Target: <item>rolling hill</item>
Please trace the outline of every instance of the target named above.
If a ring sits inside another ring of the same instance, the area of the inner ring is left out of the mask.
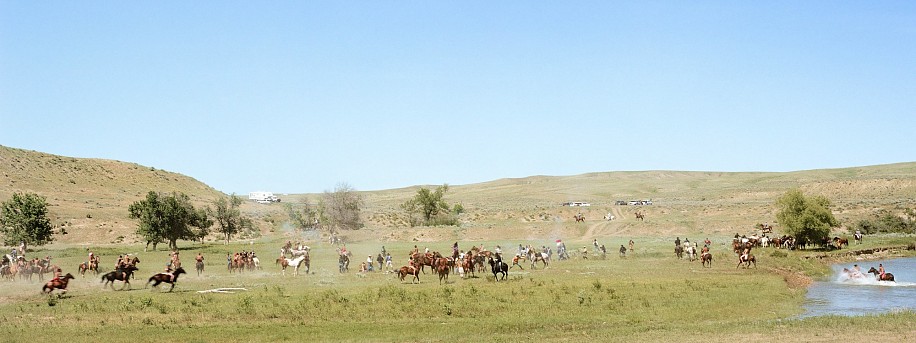
[[[916,162],[885,165],[777,173],[765,172],[691,172],[675,171],[603,172],[569,176],[532,176],[465,185],[451,185],[445,199],[452,204],[460,203],[467,211],[461,215],[462,227],[408,227],[398,206],[414,195],[419,186],[379,191],[363,192],[365,229],[347,233],[348,239],[416,241],[573,238],[587,240],[596,237],[715,235],[750,232],[752,224],[775,221],[774,200],[788,189],[799,188],[807,194],[820,194],[832,200],[837,218],[848,224],[877,210],[911,208],[916,204]],[[224,194],[190,177],[127,162],[66,157],[0,146],[0,199],[7,199],[15,192],[35,192],[48,198],[53,223],[66,227],[68,235],[55,237],[59,242],[74,244],[106,244],[137,241],[133,232],[137,224],[126,215],[129,204],[143,198],[148,190],[185,192],[197,205],[205,205]],[[242,211],[253,218],[267,239],[282,239],[298,235],[288,230],[283,204],[264,205],[246,202]],[[320,194],[297,194],[284,197],[284,203],[316,202]],[[616,200],[652,199],[653,206],[614,205]],[[591,207],[567,207],[559,204],[569,201],[586,201]],[[575,223],[572,217],[580,211],[586,216],[586,223]],[[632,214],[638,210],[648,215],[646,221],[637,221]],[[606,221],[602,219],[610,212],[617,220]]]

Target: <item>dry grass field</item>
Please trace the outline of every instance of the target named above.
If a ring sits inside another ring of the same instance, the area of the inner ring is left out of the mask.
[[[187,192],[198,205],[206,205],[222,194],[190,177],[125,162],[64,157],[0,146],[0,198],[6,199],[14,192],[35,192],[48,198],[53,224],[63,225],[69,233],[29,254],[51,257],[69,273],[86,258],[87,247],[102,257],[103,272],[120,254],[133,253],[142,259],[133,291],[103,289],[97,275],[76,276],[69,294],[60,299],[39,294],[39,280],[0,280],[0,341],[49,340],[62,337],[77,343],[129,332],[129,342],[179,341],[196,342],[252,341],[451,342],[471,339],[513,342],[533,340],[568,341],[706,342],[710,341],[785,342],[824,342],[859,337],[878,342],[911,341],[916,335],[911,326],[916,313],[904,312],[870,316],[798,318],[808,282],[828,272],[826,261],[846,258],[839,254],[807,251],[783,252],[771,248],[758,250],[759,269],[736,268],[726,242],[735,232],[750,233],[754,224],[774,221],[774,199],[792,187],[831,198],[837,218],[849,224],[878,210],[912,208],[916,203],[916,163],[781,173],[740,173],[659,171],[594,173],[574,176],[537,176],[467,185],[451,185],[445,200],[465,207],[460,227],[409,227],[397,206],[414,195],[418,187],[363,192],[365,229],[344,233],[348,248],[358,257],[376,253],[382,244],[397,257],[396,266],[403,265],[407,252],[415,245],[445,252],[457,240],[464,247],[474,245],[514,247],[518,244],[548,245],[560,238],[576,249],[597,239],[613,253],[606,259],[556,261],[548,268],[511,270],[507,282],[496,282],[486,274],[464,279],[456,276],[441,284],[430,274],[423,275],[420,285],[397,280],[392,273],[338,273],[335,247],[317,235],[293,232],[285,222],[284,204],[244,203],[242,212],[254,218],[263,236],[223,245],[217,236],[203,243],[178,241],[187,266],[198,251],[207,256],[207,272],[199,277],[191,269],[171,294],[141,288],[147,277],[160,270],[168,257],[166,250],[144,252],[133,233],[137,224],[127,217],[127,207],[151,190]],[[285,240],[302,240],[313,246],[314,266],[308,275],[283,277],[273,261]],[[712,268],[671,257],[672,238],[712,239],[715,263]],[[238,274],[225,271],[225,253],[245,250],[256,251],[265,265],[262,270]],[[911,245],[912,236],[887,236],[868,240],[863,247]],[[283,195],[283,203],[316,202],[318,194]],[[618,258],[615,248],[631,238],[638,243],[626,258]],[[240,287],[248,290],[233,294],[197,293],[219,287]],[[616,200],[652,199],[653,206],[614,205]],[[565,207],[561,202],[586,201],[591,207]],[[634,219],[636,209],[646,214],[645,222]],[[577,224],[572,216],[581,212],[587,220]],[[617,218],[611,222],[602,218],[609,212]]]
[[[537,176],[501,180],[469,185],[451,185],[445,199],[452,204],[461,204],[467,211],[460,216],[461,228],[412,228],[407,225],[399,205],[414,195],[419,186],[388,190],[363,192],[365,229],[346,234],[352,240],[414,241],[557,238],[583,238],[622,236],[695,236],[749,232],[754,224],[775,221],[775,199],[789,189],[799,188],[809,195],[823,195],[832,200],[836,217],[848,225],[880,209],[916,208],[916,162],[887,165],[776,173],[679,172],[675,171],[607,172],[568,176]],[[151,190],[168,192],[179,191],[189,194],[198,205],[208,205],[222,193],[190,177],[132,163],[107,160],[72,158],[0,146],[0,199],[6,199],[14,192],[34,192],[48,197],[53,224],[64,225],[69,235],[56,237],[60,244],[112,244],[136,242],[135,222],[128,218],[127,207]],[[253,218],[264,236],[290,235],[283,204],[262,205],[246,201],[242,210]],[[316,202],[320,194],[283,195],[284,203]],[[614,201],[652,199],[652,206],[617,206]],[[590,207],[566,207],[559,204],[570,201],[589,201]],[[586,218],[586,223],[575,223],[573,216],[580,211]],[[637,221],[633,215],[638,209],[646,214],[646,221]],[[608,212],[617,218],[613,221],[602,220]]]

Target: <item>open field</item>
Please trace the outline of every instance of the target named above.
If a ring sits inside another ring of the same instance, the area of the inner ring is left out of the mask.
[[[63,299],[38,294],[41,282],[0,280],[0,341],[50,340],[65,337],[74,342],[99,341],[101,335],[117,335],[130,342],[177,341],[197,342],[258,341],[455,341],[489,339],[497,341],[678,341],[682,342],[755,341],[816,342],[865,337],[872,341],[910,341],[916,337],[913,312],[861,317],[826,317],[797,319],[809,280],[828,273],[827,263],[849,258],[838,253],[754,251],[760,261],[757,269],[735,269],[735,258],[725,245],[734,233],[750,233],[754,224],[775,221],[774,199],[792,187],[831,199],[835,216],[847,226],[882,209],[898,212],[916,206],[916,163],[781,173],[740,173],[660,171],[596,173],[572,176],[537,176],[450,187],[445,199],[468,210],[460,216],[461,227],[408,227],[398,206],[416,193],[417,187],[363,192],[365,228],[342,234],[354,257],[351,273],[337,273],[335,249],[318,232],[296,233],[288,224],[283,205],[317,201],[317,194],[282,195],[283,204],[244,203],[243,213],[253,218],[262,235],[222,245],[220,237],[210,236],[204,244],[180,241],[184,263],[193,275],[183,275],[172,294],[142,289],[145,279],[165,266],[167,251],[144,252],[135,235],[136,222],[127,217],[127,206],[149,191],[180,191],[189,194],[196,205],[205,206],[222,194],[193,178],[131,163],[64,157],[0,146],[0,198],[6,199],[14,192],[35,192],[48,198],[52,223],[69,233],[55,236],[55,242],[29,253],[29,257],[50,255],[67,272],[74,274],[90,248],[102,257],[102,270],[111,270],[118,254],[136,253],[142,261],[133,291],[104,290],[97,275],[78,276]],[[386,245],[400,267],[413,245],[447,252],[456,240],[464,250],[472,244],[512,252],[517,244],[550,245],[562,238],[570,250],[589,246],[593,238],[608,247],[608,259],[556,261],[547,269],[512,269],[508,281],[496,283],[487,274],[463,280],[454,275],[442,286],[430,272],[421,276],[421,284],[402,283],[389,273],[356,274],[357,264]],[[313,246],[312,274],[282,277],[273,262],[285,240],[306,240]],[[673,237],[713,240],[713,268],[673,258]],[[255,250],[265,265],[261,271],[230,274],[225,269],[226,252]],[[913,236],[869,237],[861,248],[911,245]],[[200,250],[207,257],[207,271],[201,278],[193,274],[193,257]],[[233,294],[200,294],[195,291],[239,286],[249,290]],[[632,238],[636,243],[635,251],[622,260],[615,251]],[[653,199],[652,206],[619,206],[615,200]],[[588,201],[593,206],[572,208],[559,205],[568,201]],[[571,219],[579,211],[587,217],[583,224]],[[634,219],[636,209],[646,214],[645,222]],[[612,222],[600,219],[609,212],[618,218]],[[836,229],[834,235],[847,235],[846,226]]]
[[[554,261],[548,269],[512,269],[506,282],[494,282],[489,273],[464,280],[453,274],[444,285],[431,273],[421,274],[421,283],[400,282],[393,274],[375,272],[364,275],[354,272],[360,260],[380,252],[381,243],[358,242],[346,245],[355,254],[350,273],[337,272],[335,247],[323,242],[312,242],[312,274],[282,277],[273,261],[282,242],[264,240],[248,244],[182,244],[182,262],[192,275],[182,275],[173,293],[142,289],[147,277],[160,270],[168,258],[167,251],[145,252],[137,245],[92,249],[102,256],[102,270],[110,269],[118,253],[136,253],[141,261],[137,279],[130,291],[103,290],[98,275],[76,276],[63,299],[39,295],[40,281],[0,281],[0,335],[3,341],[49,340],[62,336],[73,342],[98,341],[99,335],[124,334],[127,342],[153,342],[166,335],[173,341],[202,342],[250,341],[455,341],[489,339],[497,341],[519,341],[537,339],[556,341],[789,341],[793,342],[834,341],[853,333],[877,341],[907,341],[916,338],[915,312],[851,318],[835,317],[792,319],[800,313],[808,276],[824,275],[829,269],[819,258],[801,258],[825,253],[791,252],[782,258],[773,248],[757,250],[758,269],[735,268],[735,258],[725,245],[729,237],[713,236],[714,267],[702,268],[699,263],[674,259],[669,238],[646,236],[598,240],[611,248],[606,259]],[[230,275],[226,270],[225,254],[245,249],[256,251],[263,262],[263,270]],[[65,272],[76,273],[76,265],[87,258],[83,246],[31,252],[33,256],[52,255]],[[462,249],[481,244],[489,248],[500,244],[508,254],[517,244],[548,245],[552,240],[459,242]],[[403,265],[415,242],[384,242],[398,266]],[[914,240],[910,237],[869,239],[866,246],[897,245]],[[193,270],[193,256],[202,251],[207,259],[207,270],[199,278]],[[636,241],[635,251],[624,259],[617,256],[615,248],[630,238]],[[233,294],[200,294],[195,291],[238,286],[249,290]],[[420,243],[420,248],[449,252],[451,241]],[[567,241],[569,249],[591,245],[587,240]]]
[[[467,211],[460,216],[461,228],[412,228],[407,225],[399,205],[414,195],[418,187],[361,192],[365,201],[362,213],[366,228],[345,234],[350,241],[429,241],[506,239],[595,238],[621,236],[729,235],[738,232],[748,232],[754,224],[775,221],[775,199],[789,189],[799,188],[809,195],[823,195],[832,200],[835,216],[846,226],[883,208],[901,213],[903,208],[916,208],[916,163],[778,173],[748,172],[735,173],[659,171],[594,173],[571,176],[537,176],[500,180],[468,185],[451,185],[445,200],[452,204],[461,204]],[[6,199],[14,192],[35,192],[48,198],[53,225],[64,227],[69,234],[54,238],[63,245],[112,245],[137,243],[136,222],[128,218],[127,209],[130,203],[141,200],[148,191],[185,191],[199,207],[211,204],[222,193],[190,177],[128,162],[66,157],[0,146],[0,199]],[[317,203],[320,194],[279,194],[284,203],[264,205],[246,201],[241,210],[252,219],[264,237],[282,239],[291,235],[284,204]],[[653,206],[616,206],[615,200],[653,199]],[[590,207],[562,207],[561,202],[584,201],[592,203]],[[586,224],[576,224],[571,218],[580,211],[586,216]],[[646,221],[636,221],[633,214],[637,209],[646,213]],[[612,222],[600,220],[609,211],[619,219]],[[215,235],[208,240],[219,241]]]

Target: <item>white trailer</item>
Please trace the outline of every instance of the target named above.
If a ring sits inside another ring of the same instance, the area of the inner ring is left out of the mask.
[[[261,203],[280,202],[280,199],[271,192],[264,192],[258,191],[260,192],[249,192],[249,199]]]

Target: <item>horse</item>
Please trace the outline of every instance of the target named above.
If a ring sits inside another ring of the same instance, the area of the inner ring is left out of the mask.
[[[498,276],[500,274],[502,274],[502,278],[504,281],[508,273],[509,268],[506,263],[501,261],[497,262],[492,258],[490,258],[489,263],[491,266],[491,270],[493,274],[496,281],[500,280]]]
[[[295,275],[298,276],[298,271],[304,262],[308,260],[308,255],[302,255],[294,259],[282,258],[278,258],[277,262],[281,264],[282,270],[283,275],[285,276],[285,271],[287,266],[295,266]],[[310,273],[308,269],[308,264],[306,264],[306,274]]]
[[[413,275],[414,277],[415,278],[411,281],[415,280],[417,284],[418,283],[420,282],[419,277],[419,268],[408,266],[402,266],[399,270],[397,274],[398,278],[403,282],[406,276],[409,275]]]
[[[637,211],[637,212],[634,213],[637,220],[644,221],[645,219],[645,214],[642,213]]]
[[[348,267],[350,261],[348,256],[344,254],[341,254],[338,261],[339,265],[339,271],[340,273],[344,273],[348,271]]]
[[[109,286],[114,290],[113,285],[115,281],[123,281],[122,290],[126,287],[130,286],[129,280],[133,274],[134,271],[138,270],[135,266],[131,265],[127,265],[121,270],[112,271],[102,275],[101,280],[106,284],[102,287]]]
[[[542,252],[537,252],[532,248],[529,252],[528,257],[530,261],[530,265],[532,269],[535,269],[537,261],[543,262],[543,267],[546,268],[549,266],[549,257],[546,253]]]
[[[868,273],[871,273],[875,275],[876,280],[881,281],[890,281],[895,282],[894,274],[890,273],[885,273],[883,277],[881,276],[879,271],[873,267],[871,267],[868,271]]]
[[[67,273],[64,277],[58,279],[54,279],[46,283],[42,288],[42,293],[50,294],[53,290],[58,289],[62,289],[62,294],[67,292],[66,288],[70,279],[74,279],[71,273]]]
[[[674,252],[676,257],[679,259],[683,259],[683,255],[684,249],[682,245],[676,245]]]
[[[156,282],[151,286],[156,287],[162,283],[169,283],[171,286],[168,292],[172,291],[180,275],[186,273],[186,272],[182,267],[178,267],[174,272],[170,273],[158,273],[149,278],[148,282],[144,288],[148,287],[151,282]]]
[[[837,249],[841,249],[844,245],[848,247],[848,239],[846,238],[834,237],[833,240],[834,245]]]
[[[198,277],[199,276],[200,276],[204,270],[204,262],[202,261],[196,261],[196,265],[195,265]]]
[[[863,238],[864,238],[862,233],[858,233],[858,232],[854,234],[854,239],[856,244],[858,245],[862,244]]]
[[[98,275],[99,273],[98,267],[98,263],[93,261],[94,262],[85,262],[81,263],[78,267],[79,274],[82,276],[85,276],[86,271],[91,271]]]
[[[432,257],[425,254],[418,253],[413,256],[414,264],[416,266],[425,274],[425,266],[429,265],[433,269],[433,261]]]
[[[438,273],[439,277],[440,285],[444,279],[447,285],[448,282],[448,277],[450,272],[450,268],[448,264],[439,264],[436,268],[437,273]]]
[[[701,261],[703,267],[707,267],[707,266],[711,268],[712,258],[713,260],[712,254],[708,252],[704,252],[700,257]]]
[[[584,222],[585,220],[584,215],[583,215],[580,213],[576,215],[575,214],[574,218],[577,223],[580,222]]]
[[[695,247],[691,246],[688,246],[685,250],[689,259],[691,262],[695,260],[696,258],[696,251]]]
[[[752,262],[756,270],[757,266],[756,265],[756,259],[754,255],[753,254],[749,254],[747,255],[743,255],[739,256],[739,261],[737,265],[736,264],[736,269],[743,264],[745,264],[746,269],[747,268],[751,267],[750,266]]]

